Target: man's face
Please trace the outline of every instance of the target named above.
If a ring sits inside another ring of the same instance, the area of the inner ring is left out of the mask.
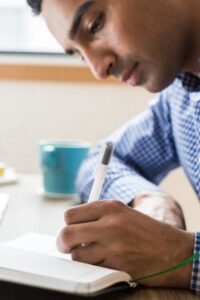
[[[178,15],[176,0],[95,0],[91,1],[81,0],[43,0],[42,12],[48,27],[57,40],[66,51],[72,54],[77,54],[82,56],[91,69],[94,75],[99,79],[105,79],[111,75],[133,86],[138,85],[144,86],[148,90],[152,92],[157,92],[169,85],[183,65],[186,56],[186,52],[183,43],[185,37],[181,25],[181,20]]]

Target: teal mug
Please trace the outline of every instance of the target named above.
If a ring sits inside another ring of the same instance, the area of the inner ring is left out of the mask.
[[[40,166],[42,172],[43,182],[44,194],[51,196],[71,196],[76,195],[76,191],[75,184],[78,171],[83,161],[86,157],[89,149],[89,143],[80,141],[41,141],[39,147]]]

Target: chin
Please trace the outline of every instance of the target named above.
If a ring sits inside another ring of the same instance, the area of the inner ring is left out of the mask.
[[[175,78],[175,76],[173,77],[169,78],[171,79],[164,78],[160,80],[150,80],[145,82],[142,86],[148,91],[152,93],[156,93],[160,92],[166,88],[170,85],[171,85]]]

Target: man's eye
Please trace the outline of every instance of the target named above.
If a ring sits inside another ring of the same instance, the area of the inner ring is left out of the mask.
[[[99,14],[99,15],[91,25],[91,27],[89,28],[89,32],[92,36],[93,35],[101,29],[102,29],[104,22],[104,13],[103,13]]]

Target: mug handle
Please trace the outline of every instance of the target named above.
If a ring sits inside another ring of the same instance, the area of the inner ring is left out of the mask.
[[[57,165],[56,153],[55,148],[53,145],[48,145],[42,148],[42,155],[41,160],[42,166],[49,167],[56,167]]]

